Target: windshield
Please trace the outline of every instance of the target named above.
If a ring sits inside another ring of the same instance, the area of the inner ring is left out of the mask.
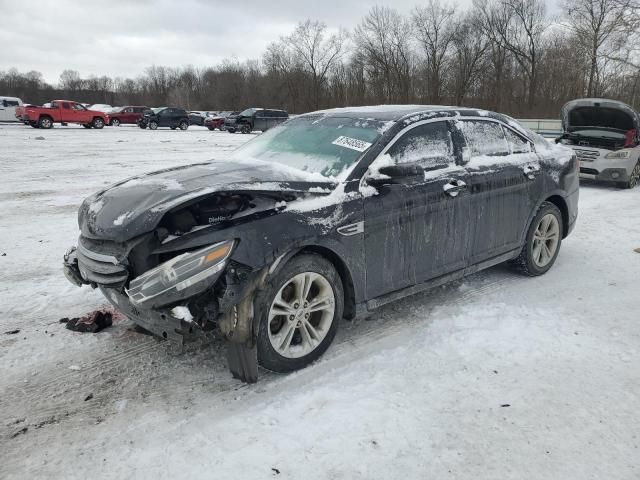
[[[238,115],[243,116],[251,116],[254,114],[255,110],[251,108],[243,111]]]
[[[162,111],[166,109],[166,107],[160,107],[156,108],[151,108],[150,110],[155,114],[157,114]]]
[[[231,157],[240,160],[252,159],[275,163],[310,173],[318,173],[327,178],[336,177],[344,172],[362,156],[381,135],[385,123],[376,120],[312,115],[298,117],[267,131],[234,152]]]

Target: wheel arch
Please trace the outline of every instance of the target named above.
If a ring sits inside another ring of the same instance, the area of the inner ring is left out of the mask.
[[[315,254],[320,256],[331,263],[336,270],[343,284],[344,300],[344,317],[351,319],[355,317],[356,311],[356,298],[353,277],[352,273],[346,263],[337,252],[325,246],[314,244],[309,244],[293,249],[279,257],[276,264],[271,267],[270,275],[287,263],[290,259],[298,255],[305,254]]]
[[[569,229],[569,215],[568,206],[564,198],[560,195],[552,195],[546,198],[544,201],[554,204],[560,211],[562,215],[563,233],[563,239],[567,237]]]

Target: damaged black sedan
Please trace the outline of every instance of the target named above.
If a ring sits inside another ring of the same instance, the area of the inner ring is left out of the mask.
[[[134,322],[158,336],[181,342],[211,329],[227,340],[231,373],[245,381],[256,381],[258,363],[273,371],[286,372],[301,368],[318,358],[331,344],[341,319],[364,315],[382,305],[507,260],[527,275],[542,275],[552,266],[577,217],[578,169],[574,153],[567,147],[552,145],[506,116],[479,110],[445,107],[385,106],[328,110],[299,116],[253,139],[224,159],[168,169],[122,181],[86,199],[79,210],[80,240],[64,257],[64,272],[72,283],[100,288],[108,300]]]

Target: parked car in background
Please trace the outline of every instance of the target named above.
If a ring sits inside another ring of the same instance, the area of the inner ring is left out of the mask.
[[[149,110],[149,107],[143,106],[126,106],[114,108],[109,114],[110,121],[109,125],[114,126],[118,126],[122,124],[136,124],[146,110]]]
[[[564,105],[561,111],[563,135],[555,141],[571,147],[575,151],[580,162],[580,177],[601,181],[615,182],[619,188],[634,188],[640,181],[640,116],[633,108],[619,101],[594,98],[573,100]]]
[[[80,103],[74,101],[64,100],[55,100],[49,103],[50,107],[40,106],[42,107],[34,106],[25,107],[23,115],[23,119],[30,125],[35,128],[41,128],[48,129],[53,127],[54,123],[59,123],[63,124],[72,123],[82,124],[86,128],[91,128],[102,129],[109,121],[108,115],[102,112],[90,110]]]
[[[159,336],[177,341],[214,329],[227,340],[228,364],[234,375],[248,382],[257,380],[257,363],[280,373],[302,368],[319,357],[331,344],[342,318],[361,316],[382,305],[508,261],[519,271],[532,277],[546,273],[556,261],[563,240],[576,223],[579,191],[577,162],[571,149],[551,144],[505,115],[467,108],[407,105],[335,109],[302,115],[251,140],[224,159],[164,170],[122,181],[87,198],[79,209],[80,238],[64,257],[65,274],[72,283],[99,287],[107,299],[129,319]]]
[[[85,105],[90,110],[96,111],[100,111],[104,113],[110,113],[113,109],[114,108],[110,105],[106,104],[94,104],[87,106],[86,104],[82,104]]]
[[[289,119],[288,112],[283,110],[256,108],[248,108],[236,115],[232,115],[225,119],[225,129],[231,133],[238,131],[242,133],[249,133],[254,130],[265,131]]]
[[[189,112],[188,113],[189,121],[190,125],[204,126],[203,125],[208,112],[196,111],[191,111]]]
[[[5,122],[11,122],[20,121],[16,112],[16,108],[20,107],[24,104],[21,99],[16,97],[12,97],[0,96],[0,121]]]
[[[156,108],[152,108],[144,112],[142,117],[137,121],[140,128],[144,129],[148,128],[152,130],[155,130],[160,127],[168,127],[172,129],[180,128],[182,130],[187,130],[189,126],[189,117],[187,112],[183,109],[171,107],[160,107]]]
[[[214,130],[217,129],[221,131],[225,129],[225,119],[230,115],[236,115],[240,112],[219,112],[213,113],[205,118],[204,125],[206,127],[210,130]]]

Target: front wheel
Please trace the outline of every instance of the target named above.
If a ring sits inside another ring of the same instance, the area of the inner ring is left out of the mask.
[[[261,314],[257,340],[258,358],[261,365],[270,370],[283,373],[303,368],[321,356],[327,349],[333,340],[343,314],[344,304],[343,286],[340,277],[331,263],[321,256],[313,254],[305,254],[294,257],[268,282],[266,288],[262,290],[256,299]]]
[[[526,242],[519,256],[512,262],[521,273],[531,276],[536,276],[544,274],[551,268],[555,261],[559,252],[563,235],[563,228],[562,215],[557,206],[549,202],[543,202],[532,222],[527,233]]]
[[[179,125],[180,130],[187,130],[189,126],[188,122],[184,121],[181,121]]]
[[[640,181],[640,159],[636,164],[629,177],[629,180],[625,182],[621,182],[617,185],[621,188],[630,189],[635,187]]]
[[[99,117],[95,117],[92,123],[93,128],[100,129],[101,129],[104,127],[104,123],[105,124],[103,119]]]
[[[154,121],[150,121],[152,122],[149,122],[148,126],[150,130],[157,130],[158,126],[158,123]]]
[[[243,125],[241,128],[241,133],[246,134],[251,133],[252,129],[250,125]]]
[[[121,123],[120,120],[116,119],[112,119],[110,122],[110,125],[116,127],[120,126]]]

